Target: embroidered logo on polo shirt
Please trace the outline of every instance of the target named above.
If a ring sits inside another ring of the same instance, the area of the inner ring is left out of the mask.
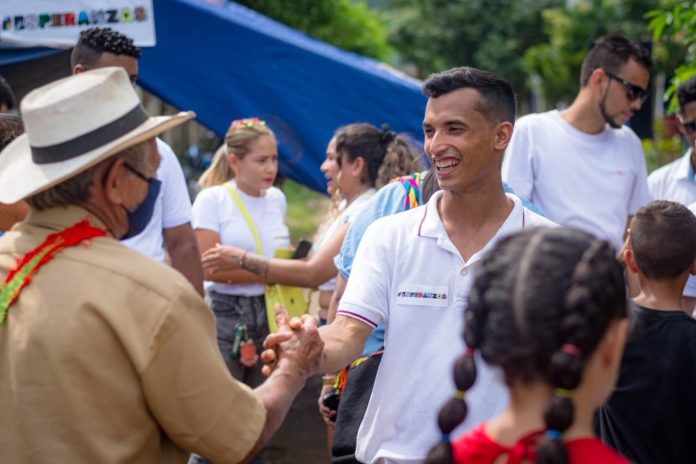
[[[397,293],[397,304],[402,305],[437,307],[447,307],[449,300],[447,286],[434,286],[404,283],[399,285]]]

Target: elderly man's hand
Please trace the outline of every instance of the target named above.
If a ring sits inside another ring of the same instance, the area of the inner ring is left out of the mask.
[[[278,331],[268,336],[264,342],[265,351],[261,354],[262,359],[266,364],[263,368],[264,375],[269,376],[273,370],[281,365],[285,365],[289,369],[298,372],[305,378],[313,374],[317,371],[324,345],[317,330],[317,322],[314,317],[307,315],[290,320],[284,305],[276,304],[274,310]]]

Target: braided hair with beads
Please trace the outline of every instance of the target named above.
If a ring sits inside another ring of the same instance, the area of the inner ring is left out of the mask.
[[[472,387],[476,378],[475,352],[479,352],[484,361],[502,369],[507,383],[518,382],[529,383],[541,381],[553,387],[553,394],[542,413],[547,430],[536,447],[537,464],[561,464],[569,462],[561,437],[574,421],[573,391],[581,383],[586,360],[592,355],[613,321],[626,317],[626,302],[623,275],[611,244],[580,231],[563,228],[535,228],[500,239],[479,264],[465,313],[464,338],[467,348],[454,364],[455,394],[440,411],[438,423],[443,435],[442,440],[431,450],[426,462],[430,464],[452,463],[453,455],[449,435],[466,417],[468,409],[464,392]]]

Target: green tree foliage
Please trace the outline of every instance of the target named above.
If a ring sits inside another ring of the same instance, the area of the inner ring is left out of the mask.
[[[665,95],[665,99],[671,99],[670,109],[675,111],[677,103],[673,93],[679,85],[696,75],[696,4],[691,0],[681,0],[671,7],[650,11],[645,15],[649,22],[649,28],[652,32],[654,41],[660,44],[665,48],[676,48],[681,50],[685,60],[677,65],[669,87]]]
[[[547,43],[534,46],[525,52],[524,57],[527,71],[540,76],[543,82],[542,91],[546,108],[555,106],[561,102],[570,102],[578,90],[581,63],[591,45],[591,41],[605,34],[614,33],[623,35],[635,40],[646,40],[650,37],[644,17],[646,13],[658,4],[671,8],[675,0],[596,0],[577,0],[572,6],[549,9],[543,12],[543,30],[549,38]],[[683,58],[683,53],[679,53],[673,45],[654,47],[653,54],[658,64],[657,71],[663,71],[674,67],[676,61]]]
[[[370,9],[364,1],[338,0],[239,0],[238,2],[293,28],[346,50],[385,61],[390,57],[391,51],[387,38],[386,27],[378,15]]]
[[[399,52],[402,63],[415,65],[417,76],[424,77],[431,73],[457,66],[467,65],[492,71],[507,78],[518,93],[524,96],[528,91],[527,75],[523,58],[524,51],[534,45],[546,42],[547,38],[542,29],[542,10],[563,4],[563,0],[392,0],[390,12],[390,41]]]

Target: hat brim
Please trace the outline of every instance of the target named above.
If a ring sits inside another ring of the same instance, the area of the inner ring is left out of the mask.
[[[80,173],[106,159],[130,147],[150,139],[195,117],[195,112],[181,112],[175,115],[169,116],[150,117],[141,125],[124,135],[98,148],[61,162],[42,164],[37,164],[33,162],[27,134],[22,134],[10,143],[0,154],[0,203],[14,203],[60,183]]]

